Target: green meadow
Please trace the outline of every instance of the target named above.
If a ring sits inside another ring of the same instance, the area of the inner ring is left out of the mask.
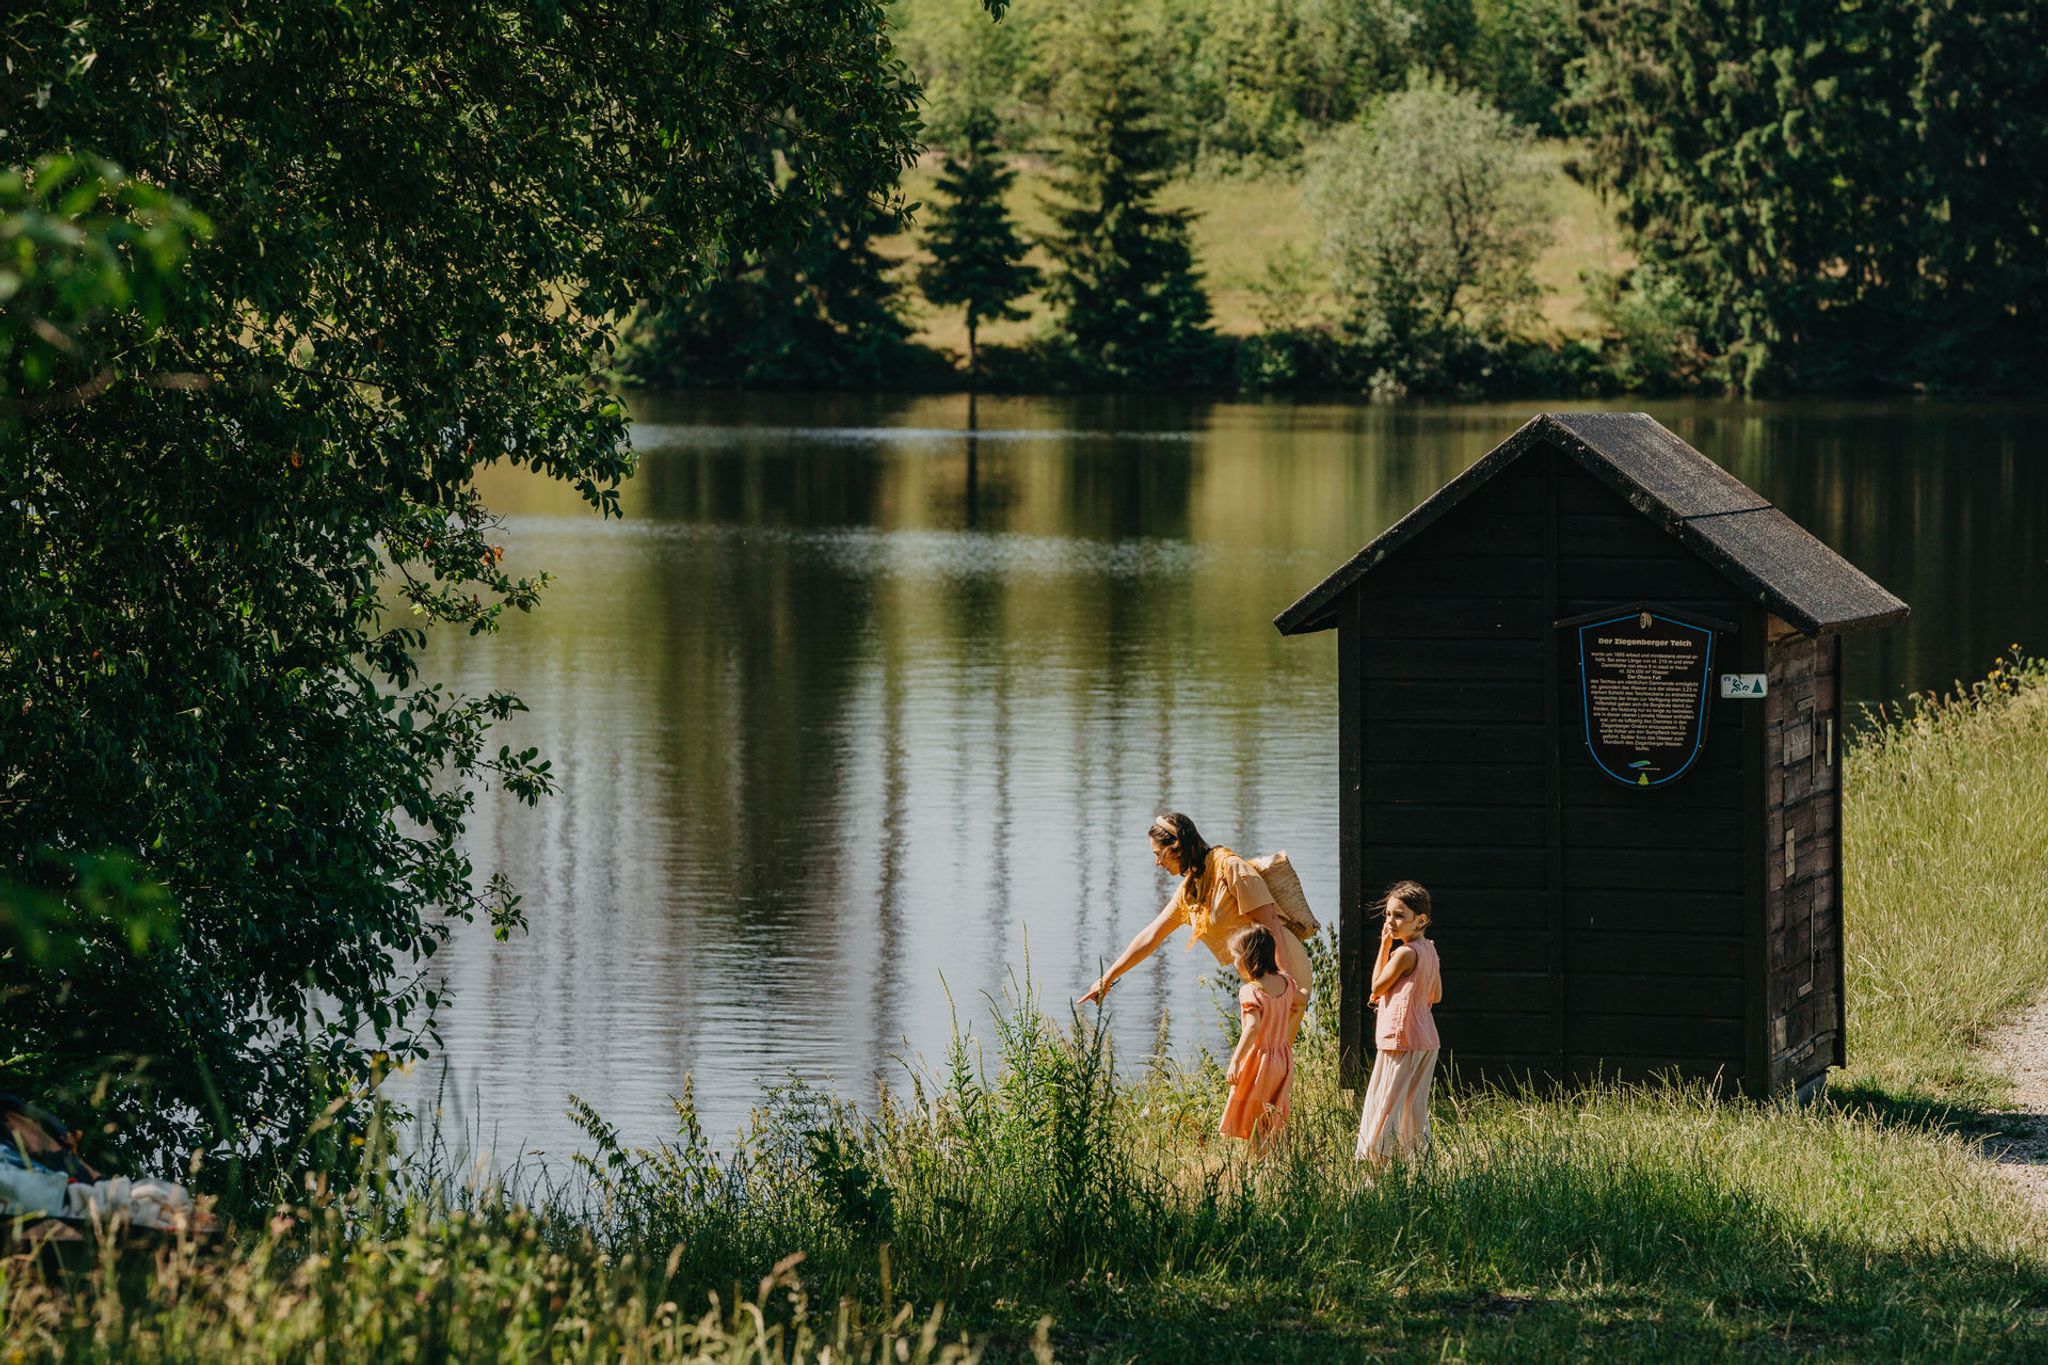
[[[1303,202],[1299,175],[1286,170],[1272,169],[1246,173],[1195,176],[1174,182],[1161,198],[1164,206],[1193,212],[1192,242],[1219,332],[1247,336],[1260,330],[1261,287],[1272,265],[1294,252],[1313,283],[1320,243],[1314,221]],[[1575,144],[1556,140],[1539,143],[1532,155],[1541,172],[1550,215],[1549,241],[1532,271],[1542,293],[1529,331],[1541,339],[1585,338],[1598,333],[1598,321],[1586,308],[1588,274],[1624,271],[1631,261],[1609,206],[1564,171]],[[1046,204],[1053,193],[1051,169],[1041,157],[1018,160],[1019,175],[1005,202],[1027,240],[1038,240],[1053,230]],[[912,314],[918,341],[965,354],[965,317],[958,309],[939,309],[913,294]],[[1041,296],[1024,300],[1025,320],[984,324],[982,339],[994,344],[1018,344],[1046,332],[1053,320]],[[929,157],[905,173],[901,189],[909,202],[930,205],[938,172]],[[921,249],[918,226],[878,242],[879,249],[913,269],[928,259]],[[1051,262],[1042,248],[1034,246],[1026,259],[1044,270]]]
[[[1259,1166],[1211,1134],[1222,1081],[1214,1058],[1112,1057],[1103,1036],[1019,986],[990,1038],[960,1038],[943,1065],[864,1109],[803,1089],[780,1093],[730,1149],[713,1149],[683,1097],[672,1141],[629,1150],[598,1114],[580,1111],[592,1148],[575,1175],[482,1184],[428,1152],[399,1162],[381,1133],[361,1147],[368,1179],[309,1178],[277,1215],[208,1244],[107,1245],[68,1269],[20,1255],[0,1264],[0,1360],[134,1361],[536,1359],[588,1361],[1259,1360],[2033,1360],[2048,1350],[2048,1266],[2039,1218],[1996,1178],[1978,1148],[1999,1126],[2003,1086],[1975,1060],[1984,1033],[2033,996],[2047,972],[2048,859],[2048,670],[2011,659],[1986,683],[1870,720],[1850,749],[1845,800],[1851,1065],[1816,1106],[1723,1101],[1698,1089],[1609,1087],[1548,1097],[1438,1088],[1433,1154],[1374,1183],[1351,1162],[1354,1102],[1334,1085],[1334,1039],[1317,1019],[1304,1031],[1293,1141]]]

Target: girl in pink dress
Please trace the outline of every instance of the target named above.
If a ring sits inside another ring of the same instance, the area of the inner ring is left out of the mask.
[[[1367,1089],[1356,1146],[1356,1158],[1381,1167],[1393,1158],[1412,1159],[1425,1153],[1429,1140],[1429,1093],[1441,1044],[1430,1007],[1441,1000],[1441,974],[1437,951],[1425,936],[1432,912],[1428,890],[1411,880],[1389,886],[1383,901],[1383,930],[1369,996],[1379,1012],[1374,1036],[1378,1051]]]
[[[1245,984],[1240,988],[1241,1035],[1225,1074],[1231,1090],[1218,1128],[1223,1135],[1253,1141],[1254,1150],[1262,1150],[1289,1118],[1292,1071],[1292,1017],[1300,990],[1293,978],[1278,968],[1276,936],[1265,926],[1254,926],[1237,933],[1230,942],[1233,961]]]

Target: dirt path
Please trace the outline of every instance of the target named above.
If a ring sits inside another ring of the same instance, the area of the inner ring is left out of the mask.
[[[2007,1117],[2008,1134],[1986,1141],[1985,1152],[1996,1162],[1996,1170],[2048,1215],[2048,998],[2026,1010],[2016,1021],[1993,1036],[1987,1053],[1992,1065],[2015,1080],[2013,1100],[2019,1111]]]

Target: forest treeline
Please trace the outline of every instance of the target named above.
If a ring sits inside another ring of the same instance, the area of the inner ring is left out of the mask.
[[[1660,0],[1026,0],[997,22],[968,0],[897,0],[889,9],[894,76],[920,97],[925,157],[943,169],[928,202],[847,195],[790,249],[729,259],[702,290],[645,303],[628,329],[618,371],[632,382],[686,386],[1085,388],[1368,394],[1643,391],[2035,391],[2048,373],[2048,124],[2031,111],[2048,105],[2048,7],[2014,0],[1793,0],[1733,7]],[[1312,242],[1268,260],[1254,329],[1229,335],[1215,327],[1188,212],[1163,205],[1176,180],[1236,176],[1295,180],[1313,221]],[[1593,326],[1574,336],[1541,325],[1532,267],[1551,233],[1540,140],[1566,147],[1566,172],[1599,193],[1629,255],[1622,268],[1581,271]],[[962,313],[969,345],[958,355],[917,339],[913,307]],[[764,127],[749,145],[766,175],[802,157],[803,131]],[[1046,321],[1023,343],[977,345],[980,324],[1023,316],[1026,299]],[[1020,170],[1041,195],[1050,229],[1027,236],[1007,203]],[[876,243],[913,220],[917,258],[891,257]]]

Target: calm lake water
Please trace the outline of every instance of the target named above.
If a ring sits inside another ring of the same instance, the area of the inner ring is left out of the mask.
[[[506,471],[485,480],[515,571],[556,575],[540,609],[491,639],[437,639],[429,669],[468,691],[510,688],[532,707],[505,735],[552,758],[563,792],[534,810],[493,793],[481,799],[469,841],[478,870],[504,869],[524,892],[532,932],[506,945],[465,928],[433,963],[453,990],[441,1059],[403,1084],[412,1099],[442,1095],[444,1130],[477,1133],[500,1157],[581,1146],[563,1106],[579,1094],[636,1142],[667,1135],[687,1076],[713,1138],[728,1139],[766,1088],[797,1076],[860,1100],[942,1054],[955,1020],[986,1040],[989,999],[1028,974],[1047,1005],[1061,1010],[1167,897],[1144,837],[1158,809],[1186,809],[1210,838],[1248,852],[1289,849],[1313,903],[1331,905],[1336,887],[1335,636],[1281,639],[1271,616],[1542,406],[1279,406],[1146,400],[984,399],[970,439],[965,398],[815,399],[779,397],[637,399],[638,476],[623,490],[624,520],[600,521],[568,490]],[[2041,404],[1669,403],[1649,410],[1914,606],[1908,624],[1850,639],[1848,695],[1869,703],[1983,674],[2010,642],[2048,648],[2048,467]],[[1111,999],[1118,1046],[1128,1061],[1150,1051],[1163,1015],[1182,1055],[1219,1036],[1212,960],[1180,939],[1119,986]]]

